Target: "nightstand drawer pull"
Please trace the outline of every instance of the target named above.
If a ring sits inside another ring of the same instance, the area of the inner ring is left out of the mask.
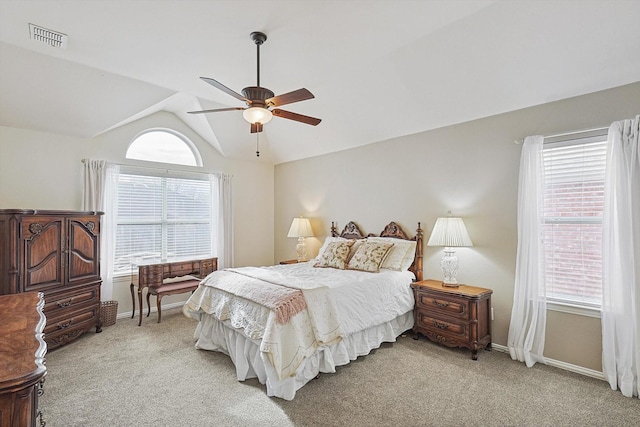
[[[433,301],[434,305],[435,305],[442,308],[445,308],[449,306],[449,304],[450,303],[446,302],[443,303],[436,300]]]
[[[448,328],[449,325],[445,323],[441,323],[436,320],[434,320],[434,326],[435,324],[436,328],[441,329],[443,330]]]

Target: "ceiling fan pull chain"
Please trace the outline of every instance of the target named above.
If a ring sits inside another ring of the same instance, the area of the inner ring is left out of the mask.
[[[259,137],[260,133],[256,133],[256,140],[257,138],[256,145],[256,157],[258,157],[260,156],[259,147]]]

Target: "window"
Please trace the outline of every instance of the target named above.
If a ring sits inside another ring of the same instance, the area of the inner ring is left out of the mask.
[[[128,148],[126,155],[126,159],[131,159],[195,166],[201,166],[201,162],[197,151],[191,142],[185,137],[173,131],[165,130],[147,130],[135,138]]]
[[[117,181],[117,218],[114,263],[114,274],[130,274],[140,263],[155,263],[207,257],[212,255],[212,236],[211,187],[208,175],[184,172],[177,172],[125,166],[121,168]],[[195,146],[187,138],[175,131],[162,129],[152,129],[139,134],[128,147],[126,158],[132,159],[201,167],[201,158]]]
[[[543,157],[545,179],[544,216],[545,266],[547,296],[550,302],[572,305],[586,308],[599,309],[601,303],[602,289],[602,223],[604,196],[604,179],[607,136],[605,130],[559,138],[545,138]]]
[[[204,258],[212,255],[212,234],[211,193],[210,182],[207,175],[194,174],[177,176],[170,176],[165,173],[153,173],[148,170],[132,170],[121,170],[118,179],[118,206],[114,270],[114,274],[130,273],[140,263],[168,262],[194,258]]]

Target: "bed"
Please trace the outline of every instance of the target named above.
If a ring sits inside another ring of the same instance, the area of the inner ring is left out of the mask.
[[[213,272],[202,281],[183,307],[183,314],[198,320],[194,336],[198,349],[222,352],[232,358],[239,382],[254,377],[266,386],[267,395],[292,400],[298,390],[321,373],[334,373],[337,366],[345,365],[377,348],[384,342],[394,342],[398,336],[413,326],[414,297],[410,286],[413,281],[422,279],[422,230],[419,222],[415,237],[411,238],[394,222],[389,223],[379,235],[364,234],[355,222],[349,222],[339,234],[333,222],[330,235],[322,245],[317,257],[307,262],[274,266],[230,268]]]

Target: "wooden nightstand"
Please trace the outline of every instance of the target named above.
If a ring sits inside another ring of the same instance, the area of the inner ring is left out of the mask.
[[[298,260],[296,259],[291,259],[293,260],[288,260],[280,261],[280,264],[283,265],[290,264],[294,264],[298,263]]]
[[[414,340],[419,338],[418,334],[422,334],[431,340],[452,347],[465,347],[472,350],[472,359],[477,360],[478,349],[483,348],[491,351],[491,289],[462,285],[458,287],[444,287],[441,281],[431,280],[425,280],[411,284],[414,291],[415,302],[414,313]]]

